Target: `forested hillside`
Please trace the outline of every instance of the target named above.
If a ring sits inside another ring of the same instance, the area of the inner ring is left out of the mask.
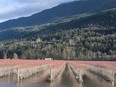
[[[9,58],[17,58],[36,59],[43,59],[47,57],[55,59],[71,59],[90,60],[116,60],[116,15],[116,11],[115,9],[111,9],[111,10],[104,11],[99,13],[83,17],[78,18],[74,20],[68,21],[70,22],[55,23],[35,26],[27,27],[11,28],[13,29],[2,31],[0,33],[0,41],[1,39],[0,46],[0,58],[6,58],[6,56]]]

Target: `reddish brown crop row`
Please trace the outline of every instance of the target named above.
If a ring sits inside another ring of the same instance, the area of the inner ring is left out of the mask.
[[[84,69],[86,65],[87,64],[82,63],[78,61],[69,61],[70,64],[73,65],[74,68],[80,70],[80,69]]]
[[[95,66],[106,68],[114,69],[115,68],[116,70],[116,62],[115,61],[113,62],[109,61],[111,62],[107,61],[97,61],[93,62],[93,61],[90,62],[91,61],[85,63],[88,64]]]
[[[98,67],[112,69],[116,69],[116,61],[70,61],[68,62],[79,68],[85,68],[86,65],[90,65]]]
[[[17,66],[20,68],[33,67],[43,65],[49,65],[51,69],[52,68],[56,68],[60,67],[64,62],[65,64],[65,61],[61,61],[53,60],[52,61],[48,60],[22,60],[18,59],[16,60],[0,60],[0,67],[4,67]]]
[[[116,69],[116,62],[102,61],[67,61],[53,60],[21,60],[19,59],[15,60],[11,60],[5,59],[7,60],[0,60],[0,67],[6,67],[15,66],[19,66],[21,68],[32,67],[42,65],[46,65],[46,64],[50,65],[50,68],[57,68],[62,65],[62,64],[66,62],[72,64],[74,67],[79,68],[85,68],[86,65],[91,65],[99,67],[108,68],[112,69]]]

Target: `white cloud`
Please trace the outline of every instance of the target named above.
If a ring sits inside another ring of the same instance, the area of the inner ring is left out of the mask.
[[[59,4],[62,3],[70,1],[75,1],[73,0],[0,0],[0,22],[7,20],[16,18],[24,16],[28,16],[41,11],[45,9],[50,8]]]

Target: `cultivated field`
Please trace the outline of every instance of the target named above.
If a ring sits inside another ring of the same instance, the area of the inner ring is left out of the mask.
[[[114,78],[113,77],[115,76],[116,72],[116,62],[102,61],[71,61],[55,60],[22,60],[18,59],[12,60],[7,59],[5,60],[0,60],[0,77],[2,77],[10,74],[13,73],[17,74],[17,80],[25,79],[26,78],[30,76],[35,73],[37,73],[41,71],[46,71],[50,76],[50,78],[48,78],[50,81],[55,79],[58,75],[59,73],[65,69],[65,65],[68,65],[71,69],[73,72],[75,76],[78,81],[83,82],[83,75],[86,75],[86,72],[90,72],[96,75],[99,75],[104,79],[112,83],[114,82]]]

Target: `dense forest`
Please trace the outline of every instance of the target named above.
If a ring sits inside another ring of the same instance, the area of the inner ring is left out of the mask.
[[[110,10],[105,11],[95,14],[89,15],[82,17],[76,18],[67,22],[54,23],[50,23],[36,26],[24,27],[13,28],[9,30],[0,31],[0,58],[9,58],[34,59],[46,59],[44,58],[63,59],[70,60],[74,59],[83,60],[116,60],[116,12],[115,8]]]

